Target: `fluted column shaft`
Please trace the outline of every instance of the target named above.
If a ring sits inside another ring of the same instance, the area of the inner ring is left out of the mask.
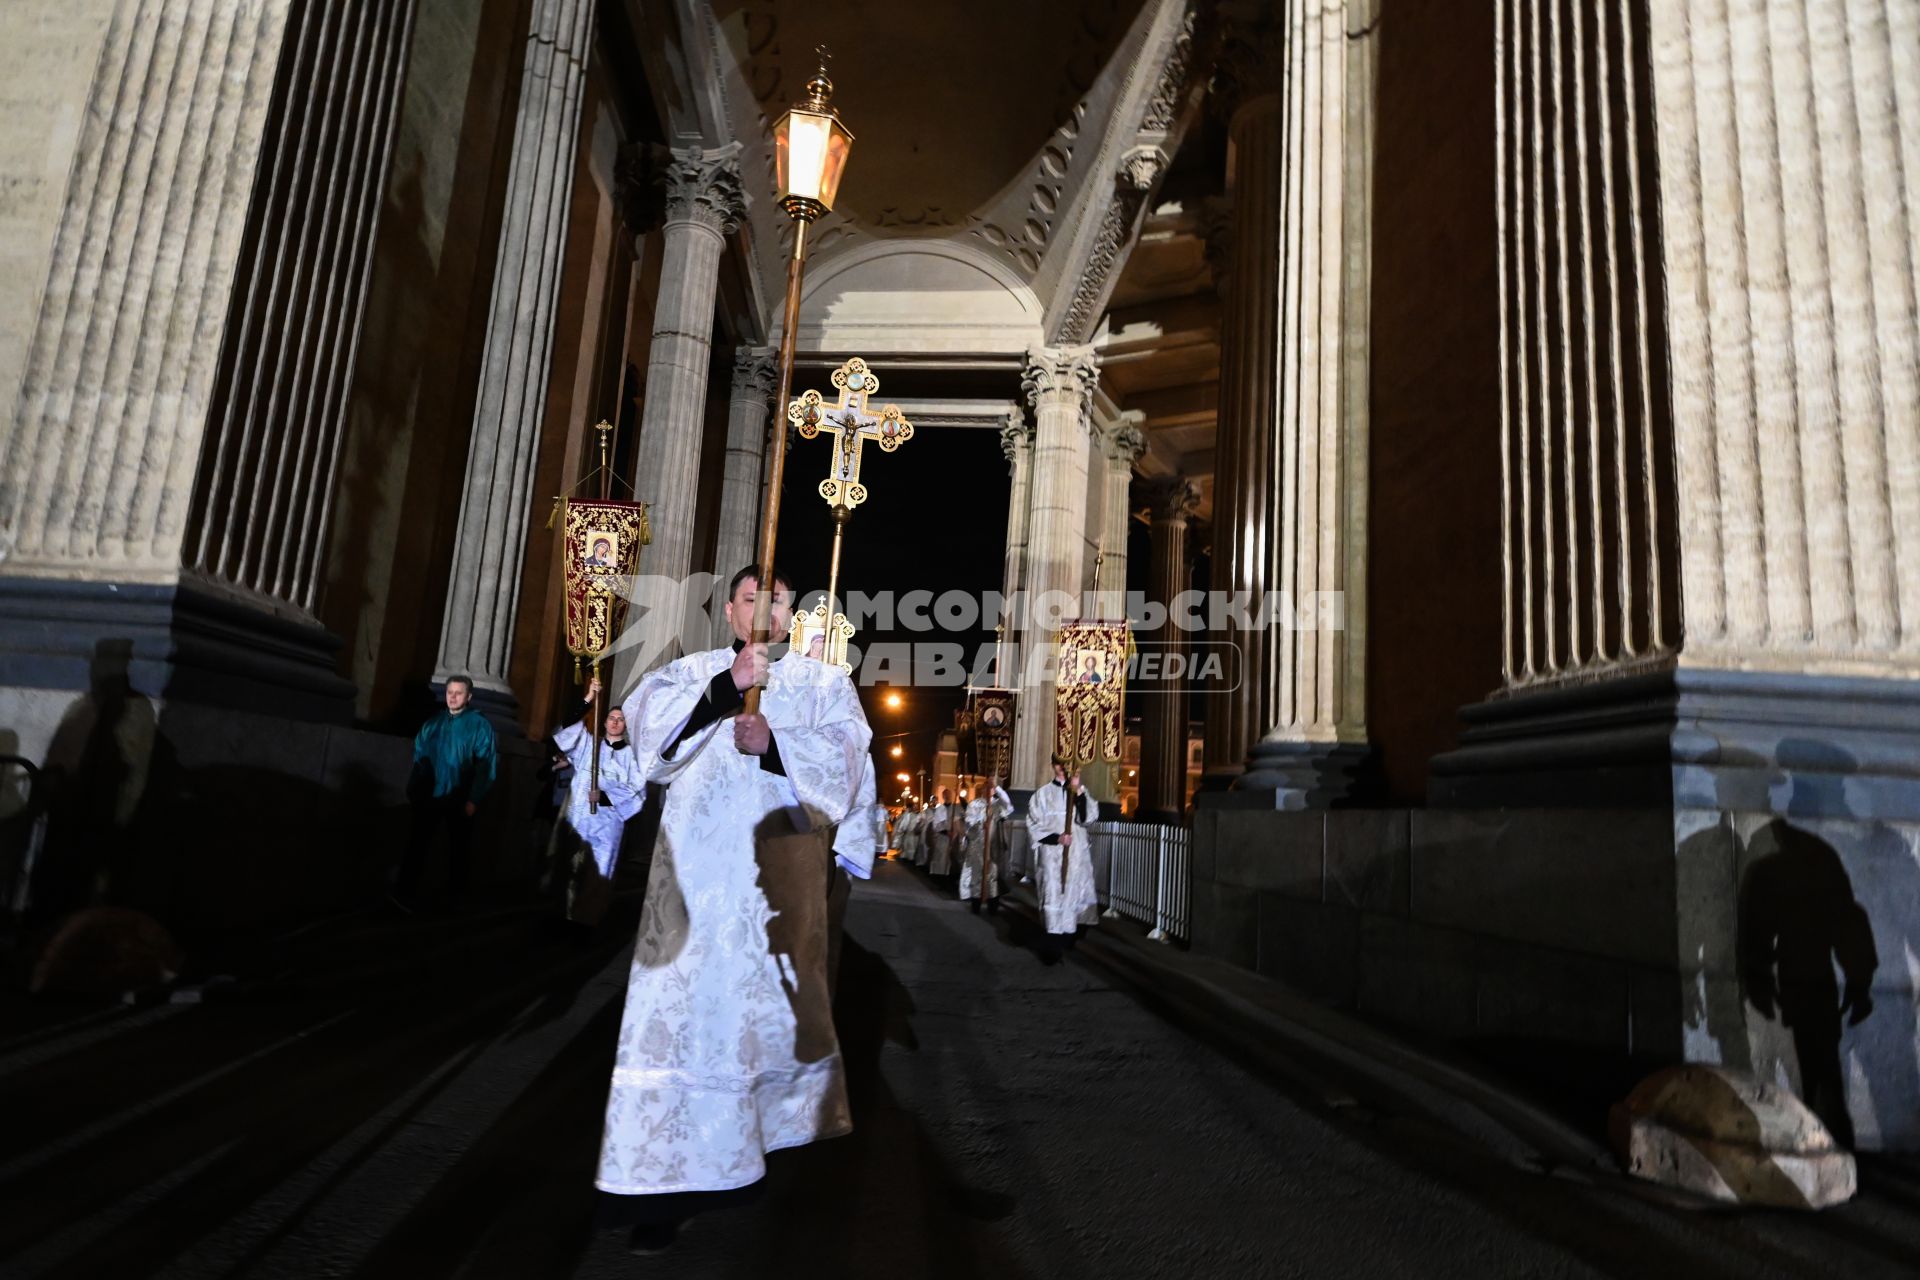
[[[436,675],[469,674],[481,690],[511,703],[507,674],[527,530],[534,498],[530,490],[545,409],[554,317],[574,171],[581,96],[593,22],[594,0],[536,0],[531,15],[485,348]]]
[[[1685,0],[1651,7],[1644,36],[1652,81],[1666,325],[1672,372],[1672,419],[1684,665],[1912,677],[1920,673],[1920,319],[1915,310],[1920,263],[1920,5],[1807,0],[1771,5]],[[1590,36],[1585,74],[1596,75],[1603,46]],[[1551,68],[1562,85],[1581,67]]]
[[[1103,496],[1098,544],[1101,556],[1094,575],[1095,611],[1100,617],[1118,619],[1126,616],[1125,599],[1128,565],[1128,541],[1132,468],[1146,445],[1140,426],[1143,414],[1130,410],[1112,427],[1103,443]]]
[[[1274,539],[1269,548],[1264,662],[1254,668],[1264,695],[1258,710],[1264,732],[1252,753],[1242,787],[1279,784],[1293,767],[1268,765],[1275,756],[1296,759],[1303,744],[1361,743],[1365,736],[1364,672],[1367,480],[1370,211],[1374,50],[1371,0],[1294,0],[1288,7],[1282,202],[1278,223],[1281,266],[1273,484],[1267,499]]]
[[[777,378],[776,352],[770,348],[741,348],[735,356],[713,572],[725,580],[755,558],[754,540],[762,507],[762,475],[768,436],[768,421]],[[716,644],[728,643],[732,635],[723,614],[716,614]]]
[[[1023,693],[1015,744],[1014,776],[1023,785],[1036,785],[1045,779],[1052,745],[1055,688],[1052,682],[1052,650],[1058,631],[1044,614],[1049,596],[1069,619],[1080,612],[1066,603],[1080,597],[1091,429],[1091,399],[1097,377],[1098,359],[1090,346],[1032,347],[1024,383],[1035,418],[1026,579],[1032,612],[1023,653]]]
[[[1143,683],[1142,755],[1140,768],[1139,812],[1143,818],[1178,822],[1185,814],[1189,687],[1182,672],[1188,648],[1186,633],[1174,624],[1173,609],[1178,596],[1189,589],[1188,522],[1199,496],[1191,482],[1178,478],[1151,486],[1148,496],[1151,504],[1151,572],[1148,591],[1150,601],[1166,607],[1170,613],[1161,626],[1145,638],[1141,657],[1152,656],[1159,677]]]
[[[635,487],[641,501],[651,504],[652,543],[644,554],[644,573],[678,579],[691,572],[692,543],[718,273],[726,239],[744,214],[738,163],[739,143],[711,151],[675,150],[667,175],[662,265],[638,441]]]
[[[1263,587],[1273,536],[1269,495],[1273,484],[1274,398],[1283,120],[1278,86],[1262,86],[1264,92],[1240,103],[1228,124],[1234,186],[1230,194],[1230,236],[1221,321],[1221,370],[1214,487],[1213,589],[1251,601]],[[1265,653],[1260,630],[1231,627],[1216,639],[1232,643],[1239,651],[1239,679],[1208,697],[1205,733],[1205,767],[1215,781],[1239,774],[1250,743],[1265,729],[1258,716]]]
[[[84,109],[43,296],[25,357],[18,401],[0,407],[0,568],[10,575],[170,584],[180,577],[189,511],[212,405],[222,329],[239,272],[249,207],[267,138],[276,69],[291,46],[286,0],[239,7],[148,2],[114,5]]]
[[[1007,423],[1001,429],[1001,444],[1010,468],[1009,514],[1002,590],[1004,599],[1014,603],[1025,586],[1025,566],[1028,541],[1032,482],[1033,432],[1022,411],[1016,408],[1010,412]],[[1010,663],[1021,648],[1024,633],[1021,629],[1019,611],[1011,606],[1004,624],[1007,630],[1000,638],[999,664]],[[1004,684],[1017,679],[1010,668],[996,671],[996,679]]]

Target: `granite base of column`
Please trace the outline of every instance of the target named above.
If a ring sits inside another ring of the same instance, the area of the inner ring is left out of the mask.
[[[1465,709],[1460,746],[1432,760],[1429,803],[1452,808],[1521,807],[1636,808],[1650,806],[1777,812],[1836,818],[1920,820],[1920,681],[1678,668],[1579,686],[1500,697]]]
[[[282,616],[186,583],[163,585],[0,577],[0,687],[85,691],[104,678],[124,679],[133,692],[157,699],[263,712],[305,722],[346,723],[353,719],[355,687],[336,671],[340,639],[310,621]]]
[[[1196,796],[1196,807],[1237,810],[1307,810],[1349,806],[1362,801],[1370,748],[1364,743],[1264,741],[1254,745],[1245,768],[1232,780],[1231,789],[1206,791]]]

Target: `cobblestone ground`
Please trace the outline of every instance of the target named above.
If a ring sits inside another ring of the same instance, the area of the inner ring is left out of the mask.
[[[759,1195],[694,1218],[669,1254],[636,1259],[599,1214],[590,1180],[627,956],[611,937],[589,950],[555,934],[541,913],[511,906],[428,920],[349,916],[285,941],[264,979],[198,1005],[58,1011],[0,1036],[0,1255],[9,1276],[996,1276],[1910,1276],[1920,1255],[1920,1186],[1905,1163],[1874,1164],[1861,1200],[1826,1216],[1704,1213],[1653,1201],[1620,1179],[1532,1174],[1411,1120],[1290,1093],[1161,1015],[1082,956],[1044,965],[1030,924],[1012,914],[975,918],[908,869],[884,864],[851,907],[838,1001],[857,1129],[851,1137],[775,1156]]]

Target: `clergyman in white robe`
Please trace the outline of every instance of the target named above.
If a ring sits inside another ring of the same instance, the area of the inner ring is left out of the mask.
[[[958,806],[943,802],[934,805],[928,812],[928,874],[935,876],[945,876],[953,873],[951,828],[958,813]]]
[[[996,850],[987,879],[987,898],[992,899],[1000,896],[1001,859],[997,847],[1002,843],[997,837],[999,824],[1014,812],[1012,801],[1005,790],[995,785],[990,796],[981,796],[970,801],[966,809],[958,894],[961,901],[978,897],[981,878],[986,860],[986,821],[990,804],[996,829]]]
[[[588,795],[593,783],[592,761],[596,745],[586,726],[575,722],[553,733],[554,743],[567,755],[573,770],[564,821],[585,845],[592,864],[591,873],[577,853],[568,880],[568,915],[576,919],[598,919],[614,876],[626,822],[638,814],[644,802],[646,778],[635,751],[624,737],[617,742],[604,738],[599,745],[598,785],[605,802],[590,807]]]
[[[1098,904],[1086,824],[1098,814],[1092,798],[1083,790],[1078,794],[1070,843],[1063,848],[1061,837],[1066,828],[1068,797],[1063,771],[1056,768],[1056,779],[1034,791],[1028,805],[1028,829],[1036,854],[1035,878],[1046,929],[1051,934],[1074,934],[1081,925],[1098,923]],[[1062,871],[1063,853],[1065,862],[1064,880]]]
[[[682,658],[649,675],[627,703],[630,731],[650,779],[668,786],[631,972],[608,1103],[597,1187],[620,1195],[722,1190],[748,1185],[764,1176],[766,1153],[847,1133],[851,1126],[828,989],[828,896],[837,875],[826,837],[855,812],[871,735],[852,682],[839,668],[791,652],[770,665],[760,710],[772,732],[767,755],[746,754],[735,745],[734,649],[719,649]]]

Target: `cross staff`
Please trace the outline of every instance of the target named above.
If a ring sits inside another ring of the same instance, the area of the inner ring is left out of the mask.
[[[829,379],[838,392],[837,402],[829,406],[820,392],[810,389],[788,405],[787,420],[802,438],[811,440],[827,433],[833,444],[828,476],[817,489],[832,508],[834,527],[827,598],[817,611],[819,625],[825,636],[824,659],[833,661],[834,640],[841,640],[841,653],[853,630],[836,611],[841,551],[845,526],[854,508],[865,502],[868,492],[860,478],[863,445],[870,441],[889,454],[913,437],[914,428],[896,404],[885,404],[877,414],[869,409],[869,398],[879,390],[879,380],[862,357],[853,357],[833,372]]]

